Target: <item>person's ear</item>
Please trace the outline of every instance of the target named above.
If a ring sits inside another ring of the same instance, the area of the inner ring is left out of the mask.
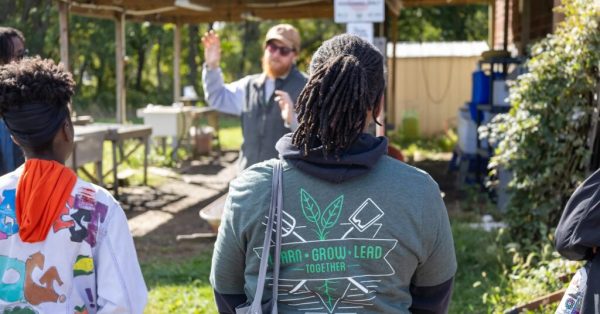
[[[22,148],[22,146],[18,141],[13,135],[10,135],[11,140],[18,146]]]
[[[379,104],[378,104],[376,109],[375,112],[375,119],[380,116],[381,113],[384,107],[385,99],[384,100],[385,96],[383,93],[380,98]]]
[[[65,141],[70,142],[72,142],[74,139],[74,130],[71,124],[73,124],[72,123],[68,117],[67,117],[64,122],[62,128],[63,138],[64,136]]]

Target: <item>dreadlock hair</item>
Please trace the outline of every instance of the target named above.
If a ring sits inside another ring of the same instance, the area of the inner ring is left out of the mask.
[[[37,153],[51,150],[52,144],[52,139],[46,140],[56,134],[56,130],[51,130],[58,125],[59,119],[68,117],[68,106],[74,93],[75,84],[70,73],[66,71],[62,65],[56,65],[51,59],[32,58],[25,58],[18,62],[13,62],[0,66],[0,118],[4,118],[5,122],[15,137],[32,152]],[[43,142],[39,141],[40,136],[36,137],[37,141],[32,141],[33,137],[25,139],[19,137],[15,131],[22,131],[26,134],[31,131],[29,135],[37,133],[42,134]],[[42,126],[54,126],[46,130]],[[9,125],[18,126],[17,130]],[[30,142],[35,144],[26,145]]]
[[[25,44],[25,40],[23,34],[19,31],[13,28],[7,27],[0,27],[0,64],[5,64],[11,62],[16,56],[12,55],[14,54],[13,38],[19,38]]]
[[[383,56],[373,45],[355,35],[346,34],[336,36],[325,42],[315,53],[311,62],[309,80],[299,96],[296,107],[298,114],[299,125],[292,138],[292,144],[297,147],[306,155],[310,150],[321,146],[324,156],[333,153],[336,158],[349,148],[363,131],[367,123],[367,114],[370,110],[375,118],[385,85]]]

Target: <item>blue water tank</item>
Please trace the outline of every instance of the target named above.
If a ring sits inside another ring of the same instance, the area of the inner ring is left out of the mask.
[[[471,103],[475,105],[480,104],[489,104],[490,80],[490,76],[486,75],[484,71],[480,70],[477,70],[472,73],[472,94]]]

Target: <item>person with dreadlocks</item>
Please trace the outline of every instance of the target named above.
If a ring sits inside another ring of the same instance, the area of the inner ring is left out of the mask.
[[[25,48],[25,39],[22,33],[16,29],[8,27],[0,27],[0,65],[6,64],[13,61],[22,59],[26,55],[27,51]],[[0,176],[12,171],[22,164],[23,164],[24,160],[23,154],[16,144],[11,140],[9,132],[1,118],[0,121]]]
[[[276,145],[283,167],[282,191],[283,196],[282,233],[277,307],[280,313],[304,313],[315,312],[338,313],[443,313],[447,312],[457,265],[448,215],[437,184],[428,174],[385,155],[387,144],[386,138],[373,136],[364,132],[381,110],[385,83],[383,57],[374,46],[356,36],[344,34],[326,41],[315,53],[311,62],[308,82],[298,98],[297,107],[299,125],[295,132],[282,137]],[[236,306],[252,300],[256,290],[258,270],[265,232],[265,217],[270,207],[273,168],[277,160],[273,159],[250,167],[231,183],[223,217],[214,250],[210,279],[220,313],[233,313]],[[270,285],[266,286],[263,296],[271,296]]]
[[[221,57],[219,36],[212,30],[203,36],[202,41],[204,49],[205,61],[202,73],[205,97],[208,104],[219,111],[240,116],[241,120],[243,141],[239,161],[240,169],[244,169],[256,163],[276,157],[275,144],[280,137],[294,129],[297,124],[293,109],[293,103],[306,83],[306,76],[296,68],[295,63],[300,51],[300,35],[296,28],[288,24],[278,24],[269,29],[264,40],[264,53],[262,57],[262,63],[263,73],[246,76],[229,84],[225,85],[219,64]]]
[[[0,279],[0,307],[7,313],[142,313],[147,297],[147,291],[137,259],[136,253],[124,211],[105,189],[79,179],[74,172],[63,165],[74,148],[74,130],[68,106],[74,91],[74,82],[71,75],[52,61],[38,57],[25,59],[0,66],[0,113],[15,141],[22,149],[26,160],[25,164],[12,172],[0,177]]]

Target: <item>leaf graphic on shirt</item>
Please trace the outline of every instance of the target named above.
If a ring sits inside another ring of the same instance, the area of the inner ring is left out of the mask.
[[[328,229],[334,227],[337,222],[340,216],[343,204],[344,195],[339,195],[334,201],[329,204],[323,213],[321,219],[321,223],[324,229]]]
[[[320,228],[318,220],[321,214],[320,209],[317,203],[310,194],[303,189],[300,189],[302,210],[305,217],[309,222],[315,223]]]

